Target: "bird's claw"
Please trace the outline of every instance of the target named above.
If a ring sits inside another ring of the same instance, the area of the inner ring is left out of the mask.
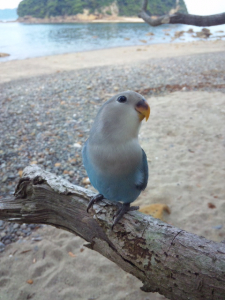
[[[97,202],[102,200],[103,198],[104,200],[104,196],[101,194],[97,194],[96,196],[92,197],[87,207],[87,213],[91,207]]]
[[[113,224],[111,228],[113,230],[114,227],[119,221],[123,216],[126,213],[130,211],[138,210],[139,208],[139,206],[130,206],[130,204],[128,203],[124,203],[121,208],[119,208],[113,217],[114,221],[113,220]]]

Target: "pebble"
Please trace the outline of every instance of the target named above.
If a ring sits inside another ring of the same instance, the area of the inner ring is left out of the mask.
[[[153,95],[162,95],[178,90],[182,90],[186,93],[190,90],[217,91],[225,92],[225,56],[223,52],[217,52],[176,57],[149,59],[145,64],[138,62],[129,65],[119,66],[109,66],[63,72],[12,81],[0,85],[0,196],[4,197],[13,194],[17,182],[22,174],[22,170],[31,163],[40,164],[48,171],[56,173],[74,184],[85,186],[90,183],[82,163],[81,155],[82,147],[88,137],[93,121],[100,106],[116,93],[126,90],[131,89],[140,93],[147,98]],[[14,242],[31,234],[38,226],[34,224],[28,224],[24,226],[20,224],[11,224],[0,220],[0,249],[4,249],[6,244]]]
[[[1,241],[0,244],[0,252],[3,252],[5,248],[5,243],[4,245]]]

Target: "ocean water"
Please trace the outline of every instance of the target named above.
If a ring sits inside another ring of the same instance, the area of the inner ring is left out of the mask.
[[[9,21],[13,21],[17,19],[18,17],[17,13],[17,9],[16,8],[14,9],[0,9],[0,21],[4,21],[2,22]]]
[[[184,25],[164,25],[156,27],[151,27],[145,23],[82,23],[60,24],[28,24],[4,22],[0,24],[0,51],[11,55],[0,59],[2,61],[21,59],[67,53],[87,51],[108,48],[138,45],[143,45],[161,43],[167,43],[171,42],[171,38],[176,31],[182,30],[187,31],[190,27],[199,32],[202,29],[197,27]],[[216,35],[225,35],[225,29],[225,25],[211,27],[210,30]],[[177,39],[172,43],[197,40],[187,33],[179,39]],[[223,29],[224,33],[214,33]],[[153,36],[148,35],[149,31],[153,33]]]

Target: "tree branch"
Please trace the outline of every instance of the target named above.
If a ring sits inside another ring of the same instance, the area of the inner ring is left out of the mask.
[[[93,193],[83,188],[75,186],[51,173],[45,171],[34,165],[28,167],[24,170],[23,177],[16,188],[15,197],[0,199],[0,220],[23,223],[38,223],[49,224],[68,231],[80,236],[88,242],[87,247],[100,253],[115,263],[124,270],[134,275],[143,282],[142,290],[148,292],[158,292],[170,299],[215,299],[219,300],[225,299],[225,244],[214,242],[176,228],[139,212],[129,212],[111,231],[112,220],[115,208],[110,201],[106,201],[94,205],[90,213],[86,212],[88,202]]]
[[[182,24],[193,25],[202,27],[209,26],[213,26],[218,25],[225,24],[225,13],[218,14],[205,16],[186,14],[179,13],[177,12],[173,14],[169,14],[157,17],[152,17],[148,14],[147,10],[148,0],[144,0],[143,2],[142,9],[138,16],[144,20],[147,23],[152,26],[158,26],[164,24]],[[176,11],[177,11],[178,3],[175,10]]]

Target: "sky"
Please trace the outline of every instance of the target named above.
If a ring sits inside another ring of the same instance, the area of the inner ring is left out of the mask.
[[[189,13],[194,14],[204,15],[213,14],[224,12],[225,12],[225,0],[184,0],[188,9]],[[0,0],[0,9],[11,8],[16,8],[21,1],[22,0]]]

